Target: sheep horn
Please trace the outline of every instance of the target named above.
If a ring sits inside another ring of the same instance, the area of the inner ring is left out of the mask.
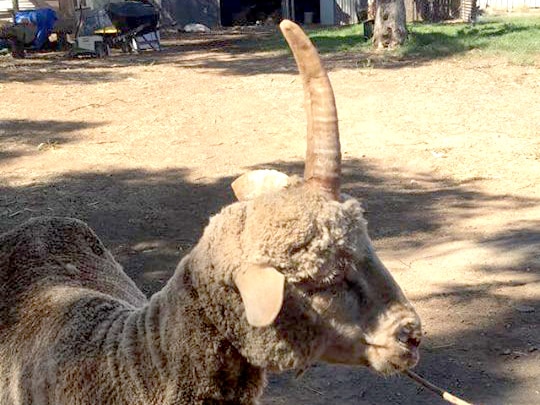
[[[307,149],[304,176],[307,183],[329,193],[331,197],[338,200],[340,191],[341,159],[337,113],[334,95],[330,81],[315,47],[299,26],[288,20],[283,20],[279,26],[293,53],[303,80],[305,99],[305,107],[308,121],[307,130]]]

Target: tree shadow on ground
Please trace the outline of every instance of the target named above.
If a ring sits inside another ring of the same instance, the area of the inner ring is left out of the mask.
[[[38,82],[61,83],[70,83],[89,84],[102,83],[125,80],[131,76],[128,72],[119,72],[117,68],[122,66],[116,65],[113,59],[70,59],[63,53],[56,53],[50,54],[42,53],[38,53],[23,59],[12,59],[9,57],[0,58],[0,70],[3,72],[0,75],[0,83],[11,82],[16,81],[24,83]],[[122,65],[137,65],[139,61],[133,57],[126,57]]]
[[[3,71],[0,82],[14,81],[29,82],[41,81],[65,83],[74,82],[85,84],[125,80],[134,74],[125,68],[150,65],[170,65],[178,67],[210,70],[223,75],[247,75],[296,72],[296,68],[285,42],[276,27],[257,27],[243,30],[227,29],[210,33],[182,33],[165,35],[162,52],[143,52],[137,55],[123,54],[116,51],[112,57],[104,59],[69,59],[60,54],[36,54],[25,60],[0,59],[0,67]],[[363,36],[362,29],[351,29],[346,27],[322,30],[308,30],[321,54],[327,69],[360,68],[397,68],[420,65],[435,59],[462,54],[472,49],[485,49],[494,38],[509,38],[516,35],[537,35],[539,28],[533,25],[520,25],[512,23],[486,21],[473,26],[464,24],[412,25],[409,39],[403,48],[396,52],[385,53],[375,52]],[[337,36],[333,32],[342,30],[343,34]]]
[[[287,48],[276,27],[270,31],[267,27],[248,31],[228,30],[218,31],[210,34],[188,33],[168,34],[162,42],[162,52],[148,51],[137,54],[124,54],[114,49],[112,57],[101,59],[92,58],[72,59],[60,53],[50,54],[35,54],[21,60],[15,60],[8,57],[0,58],[0,68],[2,72],[0,83],[18,81],[25,83],[36,82],[92,84],[126,80],[134,75],[128,68],[161,65],[170,65],[182,68],[196,68],[216,70],[219,74],[242,74],[281,73],[294,72],[295,66],[291,57],[287,55]],[[283,65],[291,65],[284,71],[280,70]]]
[[[75,133],[80,130],[94,127],[100,124],[77,121],[35,120],[13,119],[4,119],[0,121],[0,162],[22,156],[35,153],[40,153],[40,149],[54,148],[63,144],[73,142],[76,138]]]
[[[495,248],[501,254],[507,254],[511,252],[519,254],[523,259],[524,263],[533,263],[540,266],[540,255],[539,251],[540,241],[540,221],[536,221],[518,221],[513,224],[511,228],[503,230],[497,234],[486,238],[480,239],[478,243],[482,245],[487,245]],[[489,271],[489,266],[486,266],[486,270]]]
[[[223,55],[237,55],[247,53],[244,58],[249,59],[250,53],[257,52],[258,48],[256,44],[273,43],[278,36],[276,32],[271,36],[268,29],[261,29],[251,32],[239,32],[230,30],[220,31],[210,34],[191,34],[185,33],[165,35],[162,52],[149,51],[133,54],[121,53],[117,50],[113,50],[113,57],[100,59],[94,58],[70,58],[63,52],[30,54],[24,59],[13,59],[8,56],[0,58],[0,68],[3,72],[0,76],[0,83],[5,82],[19,81],[25,83],[36,82],[94,84],[115,81],[121,81],[132,77],[132,73],[122,68],[161,64],[178,64],[182,67],[195,67],[198,63],[191,64],[189,60],[195,55],[199,55],[197,59],[205,60],[209,54],[218,56]],[[285,44],[282,40],[281,47],[285,52]]]
[[[361,68],[367,65],[371,68],[395,68],[420,65],[436,59],[459,55],[474,49],[482,50],[489,47],[491,41],[498,39],[513,39],[517,36],[524,37],[538,37],[540,26],[529,21],[506,22],[496,18],[483,20],[472,26],[468,24],[427,24],[417,23],[409,26],[410,35],[406,44],[395,52],[376,52],[371,45],[371,41],[365,39],[361,25],[307,30],[320,53],[328,69],[349,68]],[[205,60],[196,60],[194,66],[219,70],[225,74],[236,74],[277,73],[290,71],[284,69],[289,53],[286,43],[278,31],[277,27],[268,29],[266,26],[263,30],[255,30],[242,34],[229,42],[221,43],[212,50],[218,53],[225,53],[238,56],[243,54],[238,63],[211,56]],[[253,62],[249,61],[253,55]],[[243,63],[249,65],[244,68]]]
[[[189,170],[178,169],[165,171],[124,170],[107,173],[94,172],[64,175],[46,182],[22,187],[0,185],[0,233],[33,216],[54,215],[77,217],[89,223],[145,293],[149,295],[161,288],[173,272],[177,263],[198,240],[209,217],[234,200],[229,185],[233,178],[225,177],[206,183],[195,183],[189,180]],[[538,350],[529,351],[540,343],[536,332],[540,324],[540,297],[515,297],[504,314],[496,314],[496,318],[483,317],[484,323],[468,318],[460,330],[427,337],[424,344],[422,361],[419,370],[435,382],[470,399],[493,404],[504,404],[510,397],[514,400],[525,383],[522,377],[508,373],[508,362],[537,359]],[[436,243],[436,235],[443,233],[445,225],[459,217],[465,218],[476,215],[491,204],[518,212],[540,202],[532,199],[510,199],[506,196],[481,193],[470,183],[458,183],[425,174],[417,176],[424,182],[414,185],[360,160],[345,160],[344,165],[343,191],[364,200],[371,231],[377,245],[391,239],[399,246],[410,238],[420,242],[413,248],[421,249],[424,243]],[[365,369],[316,365],[303,378],[294,383],[290,374],[273,377],[263,404],[294,404],[299,403],[322,404],[441,404],[428,393],[402,378],[381,379]],[[498,249],[504,255],[505,249],[522,252],[522,260],[515,263],[515,272],[530,272],[538,277],[540,265],[533,255],[534,246],[540,238],[537,223],[525,222],[518,227],[504,230],[491,237],[462,234],[456,236]],[[445,323],[450,315],[459,317],[463,306],[484,300],[498,300],[498,289],[516,286],[480,282],[475,286],[465,289],[459,284],[447,286],[443,292],[427,293],[416,300],[418,304],[427,304],[440,308],[440,317],[429,322]],[[303,162],[271,162],[261,166],[298,174],[302,172]],[[496,348],[485,344],[485,335],[495,336],[499,343]],[[492,267],[483,269],[493,275],[509,269]],[[452,307],[441,307],[440,299],[451,297]],[[535,395],[528,390],[522,395]]]
[[[404,178],[400,176],[382,172],[377,168],[357,159],[348,159],[343,162],[342,173],[342,191],[361,199],[369,225],[371,237],[376,240],[389,239],[411,235],[419,236],[424,235],[429,238],[430,234],[460,219],[471,218],[495,206],[501,209],[519,210],[536,206],[540,202],[533,198],[493,195],[477,192],[475,182],[483,179],[475,179],[456,181],[446,178],[438,178],[428,173],[418,173],[411,177]],[[514,243],[513,249],[518,245],[532,247],[531,243],[538,234],[533,231],[535,224],[530,224],[532,233],[526,237],[521,236],[522,229],[507,230],[507,245]],[[257,165],[257,169],[270,168],[301,176],[303,172],[304,162]],[[459,238],[473,237],[475,242],[501,247],[503,242],[499,239],[483,239],[483,235],[472,233],[455,235]],[[392,246],[397,249],[412,248],[431,243],[421,237],[418,241],[401,240]]]

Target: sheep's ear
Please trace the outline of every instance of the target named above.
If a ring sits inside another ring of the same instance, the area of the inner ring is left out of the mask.
[[[235,283],[240,292],[249,324],[256,327],[262,327],[270,325],[275,319],[279,313],[281,309],[283,301],[285,276],[272,267],[266,267],[258,265],[249,265],[239,271],[234,278]]]
[[[279,191],[284,188],[289,184],[289,177],[285,174],[276,170],[255,170],[244,174],[235,180],[231,185],[235,195],[239,201],[243,201],[252,199],[269,192]]]

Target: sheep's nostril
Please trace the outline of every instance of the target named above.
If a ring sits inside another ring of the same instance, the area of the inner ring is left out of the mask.
[[[420,342],[420,338],[417,330],[414,326],[409,324],[405,326],[398,330],[397,336],[397,340],[407,346],[415,348],[419,346]]]
[[[407,342],[409,346],[414,347],[418,347],[420,344],[420,339],[416,337],[410,337]]]

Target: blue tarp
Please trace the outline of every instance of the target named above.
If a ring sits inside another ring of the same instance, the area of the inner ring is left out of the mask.
[[[25,19],[27,19],[37,27],[37,31],[36,36],[32,45],[32,49],[41,49],[45,43],[52,30],[57,19],[56,13],[54,10],[47,8],[42,8],[42,9],[19,11],[15,14],[15,23],[19,23]]]

